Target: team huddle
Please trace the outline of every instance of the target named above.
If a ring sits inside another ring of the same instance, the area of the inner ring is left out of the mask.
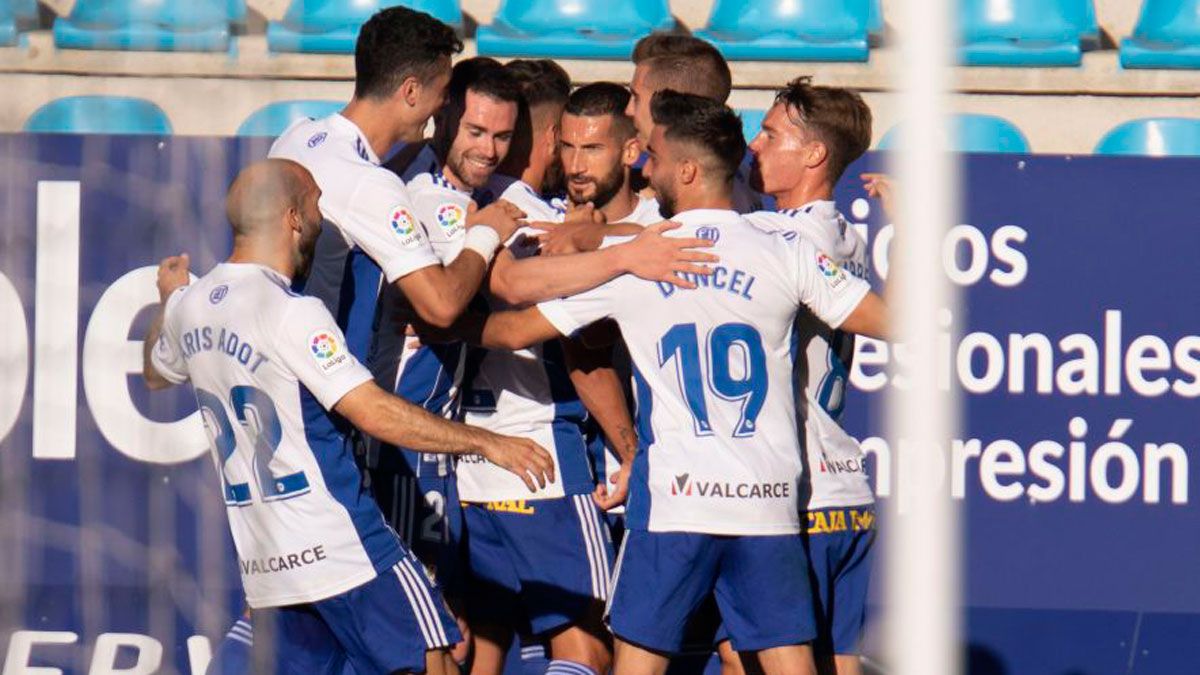
[[[557,675],[662,675],[676,654],[719,650],[724,673],[856,673],[875,529],[873,503],[858,444],[839,425],[855,335],[885,336],[885,306],[866,281],[865,244],[832,202],[833,185],[870,144],[871,113],[855,92],[796,79],[781,91],[749,145],[739,118],[725,103],[732,87],[729,68],[715,47],[686,35],[651,35],[638,44],[631,84],[596,82],[573,88],[567,72],[549,60],[452,59],[463,47],[451,29],[425,14],[396,6],[373,15],[357,39],[355,96],[340,114],[293,123],[274,143],[267,159],[244,168],[228,191],[227,214],[235,238],[229,259],[190,282],[186,255],[164,259],[159,272],[160,310],[146,338],[144,377],[152,389],[190,381],[212,445],[249,608],[219,649],[208,672],[502,674],[509,649],[519,644],[529,671]],[[870,177],[869,193],[887,188],[882,178]]]

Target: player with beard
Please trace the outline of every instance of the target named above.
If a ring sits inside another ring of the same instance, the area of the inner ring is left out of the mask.
[[[816,634],[795,488],[803,473],[791,383],[792,330],[797,313],[806,308],[831,326],[878,336],[885,332],[885,306],[864,281],[847,274],[809,242],[792,233],[767,232],[732,211],[732,179],[745,148],[740,122],[729,108],[700,97],[662,91],[651,102],[654,122],[645,170],[661,201],[663,215],[674,215],[688,233],[711,238],[722,259],[709,280],[694,291],[681,291],[622,276],[593,290],[523,310],[493,313],[481,322],[472,315],[460,327],[480,343],[495,348],[517,349],[556,335],[572,334],[602,317],[617,320],[631,352],[637,384],[639,447],[630,481],[629,528],[617,567],[608,619],[616,640],[615,675],[660,675],[683,643],[688,623],[705,598],[714,597],[737,650],[754,654],[767,674],[814,673],[809,642]]]
[[[507,438],[436,417],[381,390],[350,351],[334,319],[319,300],[290,291],[291,279],[307,272],[321,226],[320,191],[309,172],[296,162],[274,159],[250,165],[240,173],[229,190],[226,206],[234,236],[230,258],[190,285],[186,256],[168,258],[160,265],[158,281],[161,302],[144,344],[143,377],[151,390],[191,381],[211,443],[246,595],[258,626],[253,673],[339,673],[349,664],[356,673],[445,672],[445,648],[459,637],[437,591],[384,520],[363,484],[345,438],[350,424],[387,441],[438,453],[479,452],[518,475],[531,490],[554,479],[553,466],[546,451],[527,439]],[[333,419],[337,433],[312,433],[317,418]]]

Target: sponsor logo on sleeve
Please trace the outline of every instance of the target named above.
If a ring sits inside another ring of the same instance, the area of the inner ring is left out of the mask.
[[[836,289],[843,285],[847,280],[847,276],[844,270],[833,259],[823,252],[818,252],[816,260],[818,269],[820,270],[825,281],[831,288]]]
[[[451,238],[460,233],[464,228],[466,215],[462,206],[454,203],[445,203],[438,207],[436,213],[436,220],[447,238]]]
[[[326,140],[328,136],[327,132],[319,132],[308,139],[307,143],[307,147],[311,149],[321,145]]]
[[[337,333],[330,329],[321,329],[313,333],[309,339],[309,346],[312,355],[322,373],[328,375],[340,370],[350,363],[351,358],[346,348],[340,341]]]
[[[419,245],[422,240],[418,230],[418,222],[411,212],[404,206],[397,206],[390,211],[390,224],[393,232],[397,237],[404,248],[413,248]]]

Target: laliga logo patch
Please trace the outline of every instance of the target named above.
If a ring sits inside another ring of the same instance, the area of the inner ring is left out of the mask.
[[[228,292],[228,285],[223,284],[214,288],[210,293],[209,297],[210,303],[215,305],[221,302],[226,296]]]
[[[436,219],[438,223],[443,229],[448,237],[452,237],[463,228],[465,220],[465,212],[462,207],[457,204],[447,203],[438,207],[436,214]]]
[[[310,350],[320,370],[325,374],[330,374],[350,363],[350,357],[339,343],[336,333],[331,330],[318,330],[309,337]]]
[[[417,231],[417,222],[413,215],[403,206],[398,206],[391,211],[390,222],[392,230],[400,240],[402,246],[409,248],[416,246],[420,241],[420,237]]]
[[[846,274],[836,262],[826,254],[822,252],[818,252],[817,257],[817,266],[821,271],[827,283],[833,288],[837,288],[846,281]]]
[[[714,242],[714,243],[718,241],[720,237],[720,233],[717,227],[701,227],[696,230],[695,235],[698,238]]]
[[[311,149],[315,148],[324,142],[327,138],[328,134],[325,132],[319,132],[311,137],[307,142],[307,147]]]

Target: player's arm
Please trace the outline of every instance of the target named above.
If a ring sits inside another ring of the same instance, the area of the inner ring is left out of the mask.
[[[174,382],[161,374],[154,362],[154,350],[159,345],[164,323],[167,301],[175,290],[188,284],[189,280],[188,265],[190,257],[185,253],[178,256],[171,256],[160,262],[157,279],[157,286],[160,297],[160,302],[143,343],[143,379],[149,389],[158,390],[172,386]],[[163,349],[169,348],[164,344]]]
[[[621,460],[621,471],[612,478],[613,486],[598,485],[594,497],[601,508],[607,510],[623,503],[628,495],[628,476],[637,448],[637,438],[627,404],[624,391],[612,362],[612,347],[588,348],[584,340],[578,337],[563,340],[569,376],[577,393],[592,417],[597,421],[606,439]]]
[[[622,222],[614,223],[605,223],[570,221],[559,223],[536,223],[532,226],[545,231],[538,236],[544,253],[550,255],[559,255],[598,250],[605,238],[611,236],[635,236],[645,229],[641,224]]]
[[[523,213],[511,203],[500,200],[479,211],[470,210],[468,220],[471,224],[467,231],[463,250],[448,266],[430,265],[409,273],[397,279],[396,284],[421,320],[430,325],[443,328],[450,326],[462,313],[479,288],[489,265],[501,242],[507,239],[521,224]]]
[[[622,274],[629,273],[650,281],[669,283],[684,288],[694,288],[694,284],[675,274],[682,272],[693,274],[709,274],[711,270],[699,264],[716,262],[718,257],[698,249],[710,247],[713,243],[705,239],[666,237],[661,233],[681,226],[676,223],[665,221],[642,231],[631,240],[598,250],[566,256],[534,256],[518,259],[507,249],[498,255],[489,280],[489,289],[493,295],[511,305],[523,305],[576,294],[596,287]]]
[[[871,291],[864,297],[838,328],[844,331],[869,337],[886,340],[890,335],[886,304],[880,296]]]
[[[554,463],[546,450],[528,439],[498,435],[489,431],[444,419],[383,390],[372,381],[367,381],[345,394],[334,406],[334,410],[368,435],[387,443],[423,452],[450,454],[478,454],[519,476],[533,493],[554,481]]]

